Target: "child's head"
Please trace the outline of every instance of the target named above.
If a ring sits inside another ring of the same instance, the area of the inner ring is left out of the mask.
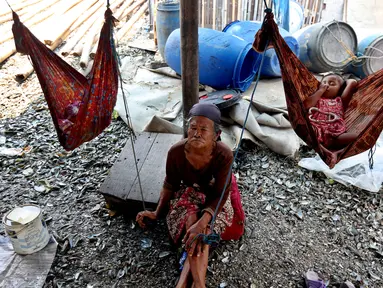
[[[346,82],[341,75],[335,73],[331,73],[323,77],[321,83],[323,84],[327,84],[328,88],[323,95],[324,98],[331,98],[329,99],[335,98],[341,95],[343,92],[345,88],[346,84]]]

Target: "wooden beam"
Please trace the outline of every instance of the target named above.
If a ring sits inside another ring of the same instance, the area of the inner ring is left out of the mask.
[[[187,117],[192,106],[199,102],[199,66],[198,59],[199,55],[198,42],[198,1],[180,0],[181,20],[180,24],[181,42],[181,64],[182,84],[183,106],[183,121],[184,135],[186,138],[187,132]]]

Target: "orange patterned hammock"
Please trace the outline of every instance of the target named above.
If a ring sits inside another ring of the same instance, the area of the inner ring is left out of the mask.
[[[273,15],[270,11],[266,16],[263,27],[258,32],[255,37],[253,48],[259,52],[264,51],[267,42],[273,46],[279,59],[284,87],[290,122],[297,135],[318,153],[324,162],[331,168],[341,160],[363,152],[373,147],[378,139],[383,128],[383,69],[358,82],[357,89],[344,114],[347,132],[356,133],[360,136],[353,142],[343,149],[335,151],[327,149],[318,140],[309,119],[309,114],[303,105],[304,101],[318,89],[320,83],[300,61],[291,50],[278,32],[278,27],[274,20]]]
[[[12,29],[14,36],[17,52],[28,54],[37,75],[50,111],[61,145],[67,150],[72,150],[84,143],[91,140],[100,134],[110,123],[117,96],[118,86],[118,67],[112,33],[114,18],[110,9],[105,11],[105,22],[102,28],[99,42],[92,69],[89,75],[85,77],[49,49],[41,42],[21,23],[17,14],[13,12],[14,23]]]

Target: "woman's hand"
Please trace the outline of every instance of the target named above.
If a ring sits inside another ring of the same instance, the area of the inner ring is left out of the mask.
[[[185,242],[185,248],[189,256],[191,256],[195,255],[198,257],[200,256],[203,250],[203,246],[205,245],[202,241],[201,237],[199,237],[200,234],[204,234],[206,232],[206,228],[207,226],[200,221],[198,221],[190,227],[187,231],[182,241],[184,244]]]
[[[149,218],[151,220],[157,220],[157,213],[152,211],[150,211],[144,210],[146,211],[139,212],[136,217],[136,220],[141,228],[146,228],[146,224],[144,223],[145,219],[145,217]]]

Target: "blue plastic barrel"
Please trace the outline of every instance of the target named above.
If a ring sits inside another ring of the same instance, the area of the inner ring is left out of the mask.
[[[332,21],[328,23],[319,23],[303,28],[292,35],[298,40],[298,43],[300,47],[299,58],[302,63],[310,70],[317,73],[341,70],[345,68],[351,56],[355,54],[357,49],[357,37],[352,27],[345,22],[337,21]]]
[[[158,4],[157,8],[156,17],[157,41],[158,50],[161,56],[164,57],[164,51],[167,40],[169,36],[175,29],[180,28],[180,16],[179,18],[180,11],[180,7],[179,2],[163,2]]]
[[[293,33],[299,30],[303,26],[304,22],[304,10],[302,6],[298,3],[295,1],[290,0],[289,13],[290,11],[289,20],[289,33]]]
[[[358,51],[359,61],[354,63],[349,66],[349,72],[353,73],[359,77],[363,78],[376,72],[383,68],[383,34],[379,33],[380,34],[375,34],[368,36],[364,38],[359,42],[358,47]]]
[[[256,21],[238,21],[238,20],[228,24],[223,30],[226,33],[237,36],[242,38],[249,43],[253,43],[255,35],[262,25],[262,22]],[[281,72],[278,58],[274,49],[268,49],[265,54],[265,57],[261,73],[262,76],[271,77],[281,77]],[[293,52],[297,55],[299,55],[299,46],[297,40],[287,31],[279,26],[279,32]]]
[[[238,37],[218,31],[206,28],[199,28],[198,32],[199,52],[199,82],[203,84],[208,85],[216,89],[225,89],[229,88],[238,89],[243,92],[249,88],[255,75],[258,55],[252,48],[252,44]],[[168,65],[179,74],[181,74],[180,28],[171,33],[166,43],[165,52],[165,60]]]

